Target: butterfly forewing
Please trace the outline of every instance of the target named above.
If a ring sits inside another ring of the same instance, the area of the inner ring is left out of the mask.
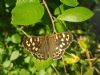
[[[25,36],[23,39],[23,43],[24,47],[28,49],[30,53],[31,52],[33,56],[34,54],[34,58],[35,57],[38,59],[42,60],[43,59],[47,59],[48,57],[48,55],[46,51],[45,50],[46,46],[45,48],[45,44],[46,40],[45,42],[45,36],[41,36],[37,37],[38,36],[34,36],[30,38],[29,38]]]
[[[51,36],[50,36],[49,40],[50,42],[50,46],[51,50],[50,48],[51,53],[51,57],[54,59],[57,59],[61,58],[61,57],[64,53],[65,49],[67,49],[72,41],[73,39],[73,37],[71,33],[67,32],[62,32],[64,33],[58,33]]]
[[[73,35],[71,33],[67,32],[62,32],[64,33],[59,33],[55,35],[56,37],[56,43],[59,48],[63,50],[67,49],[72,41],[73,39]]]
[[[59,33],[53,34],[50,36],[45,35],[47,36],[34,36],[30,38],[24,37],[23,42],[24,47],[28,49],[36,58],[42,60],[42,59],[46,59],[50,57],[54,59],[57,59],[61,57],[64,53],[65,49],[67,49],[72,41],[73,39],[73,37],[71,33],[67,32],[62,32],[64,33]]]

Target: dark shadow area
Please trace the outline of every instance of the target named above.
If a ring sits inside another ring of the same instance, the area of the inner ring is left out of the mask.
[[[100,4],[98,5],[96,5],[94,11],[95,15],[92,17],[91,22],[93,25],[93,30],[98,36],[100,33],[100,9],[97,8],[100,8]]]

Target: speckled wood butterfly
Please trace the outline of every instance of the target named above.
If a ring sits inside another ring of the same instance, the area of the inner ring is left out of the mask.
[[[71,43],[73,39],[73,35],[71,33],[67,32],[63,32],[61,33],[57,33],[53,34],[50,36],[44,35],[46,36],[34,36],[30,38],[29,38],[25,36],[23,39],[23,43],[24,47],[28,49],[32,54],[33,56],[34,54],[34,57],[38,58],[36,59],[44,60],[50,57],[54,59],[56,59],[61,58],[61,57],[64,53],[65,49],[67,49]]]

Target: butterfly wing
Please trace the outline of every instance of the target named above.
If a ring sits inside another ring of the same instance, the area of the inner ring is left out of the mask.
[[[24,37],[23,42],[24,47],[28,49],[34,56],[35,57],[38,59],[42,60],[43,59],[48,59],[46,58],[50,57],[54,59],[56,59],[61,58],[61,57],[65,50],[66,49],[68,48],[73,39],[73,35],[71,33],[67,32],[62,32],[64,33],[58,33],[54,34],[49,37],[50,36],[37,36],[39,37],[35,36],[34,36],[31,38]]]
[[[46,44],[45,36],[40,36],[36,37],[38,36],[34,36],[30,38],[26,37],[23,38],[23,43],[24,47],[28,49],[32,54],[33,56],[34,54],[34,57],[41,60],[49,58],[48,57],[48,53],[46,51],[45,42]]]
[[[67,32],[62,32],[64,33],[58,33],[51,36],[50,35],[49,41],[50,45],[49,43],[51,50],[50,48],[51,52],[50,50],[50,55],[53,59],[57,59],[61,58],[61,57],[63,54],[66,48],[67,49],[68,48],[73,39],[73,35],[71,33]],[[52,40],[53,40],[53,41],[52,42]]]

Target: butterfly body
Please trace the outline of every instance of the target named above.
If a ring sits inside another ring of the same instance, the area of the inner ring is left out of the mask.
[[[42,60],[44,60],[50,57],[50,58],[57,59],[61,58],[61,57],[64,53],[66,51],[64,50],[68,48],[73,39],[73,35],[71,33],[67,32],[64,32],[60,33],[53,34],[50,36],[47,35],[43,36],[34,36],[30,38],[26,37],[24,37],[23,42],[24,47],[28,49],[32,54],[32,56],[33,54],[35,58]]]

